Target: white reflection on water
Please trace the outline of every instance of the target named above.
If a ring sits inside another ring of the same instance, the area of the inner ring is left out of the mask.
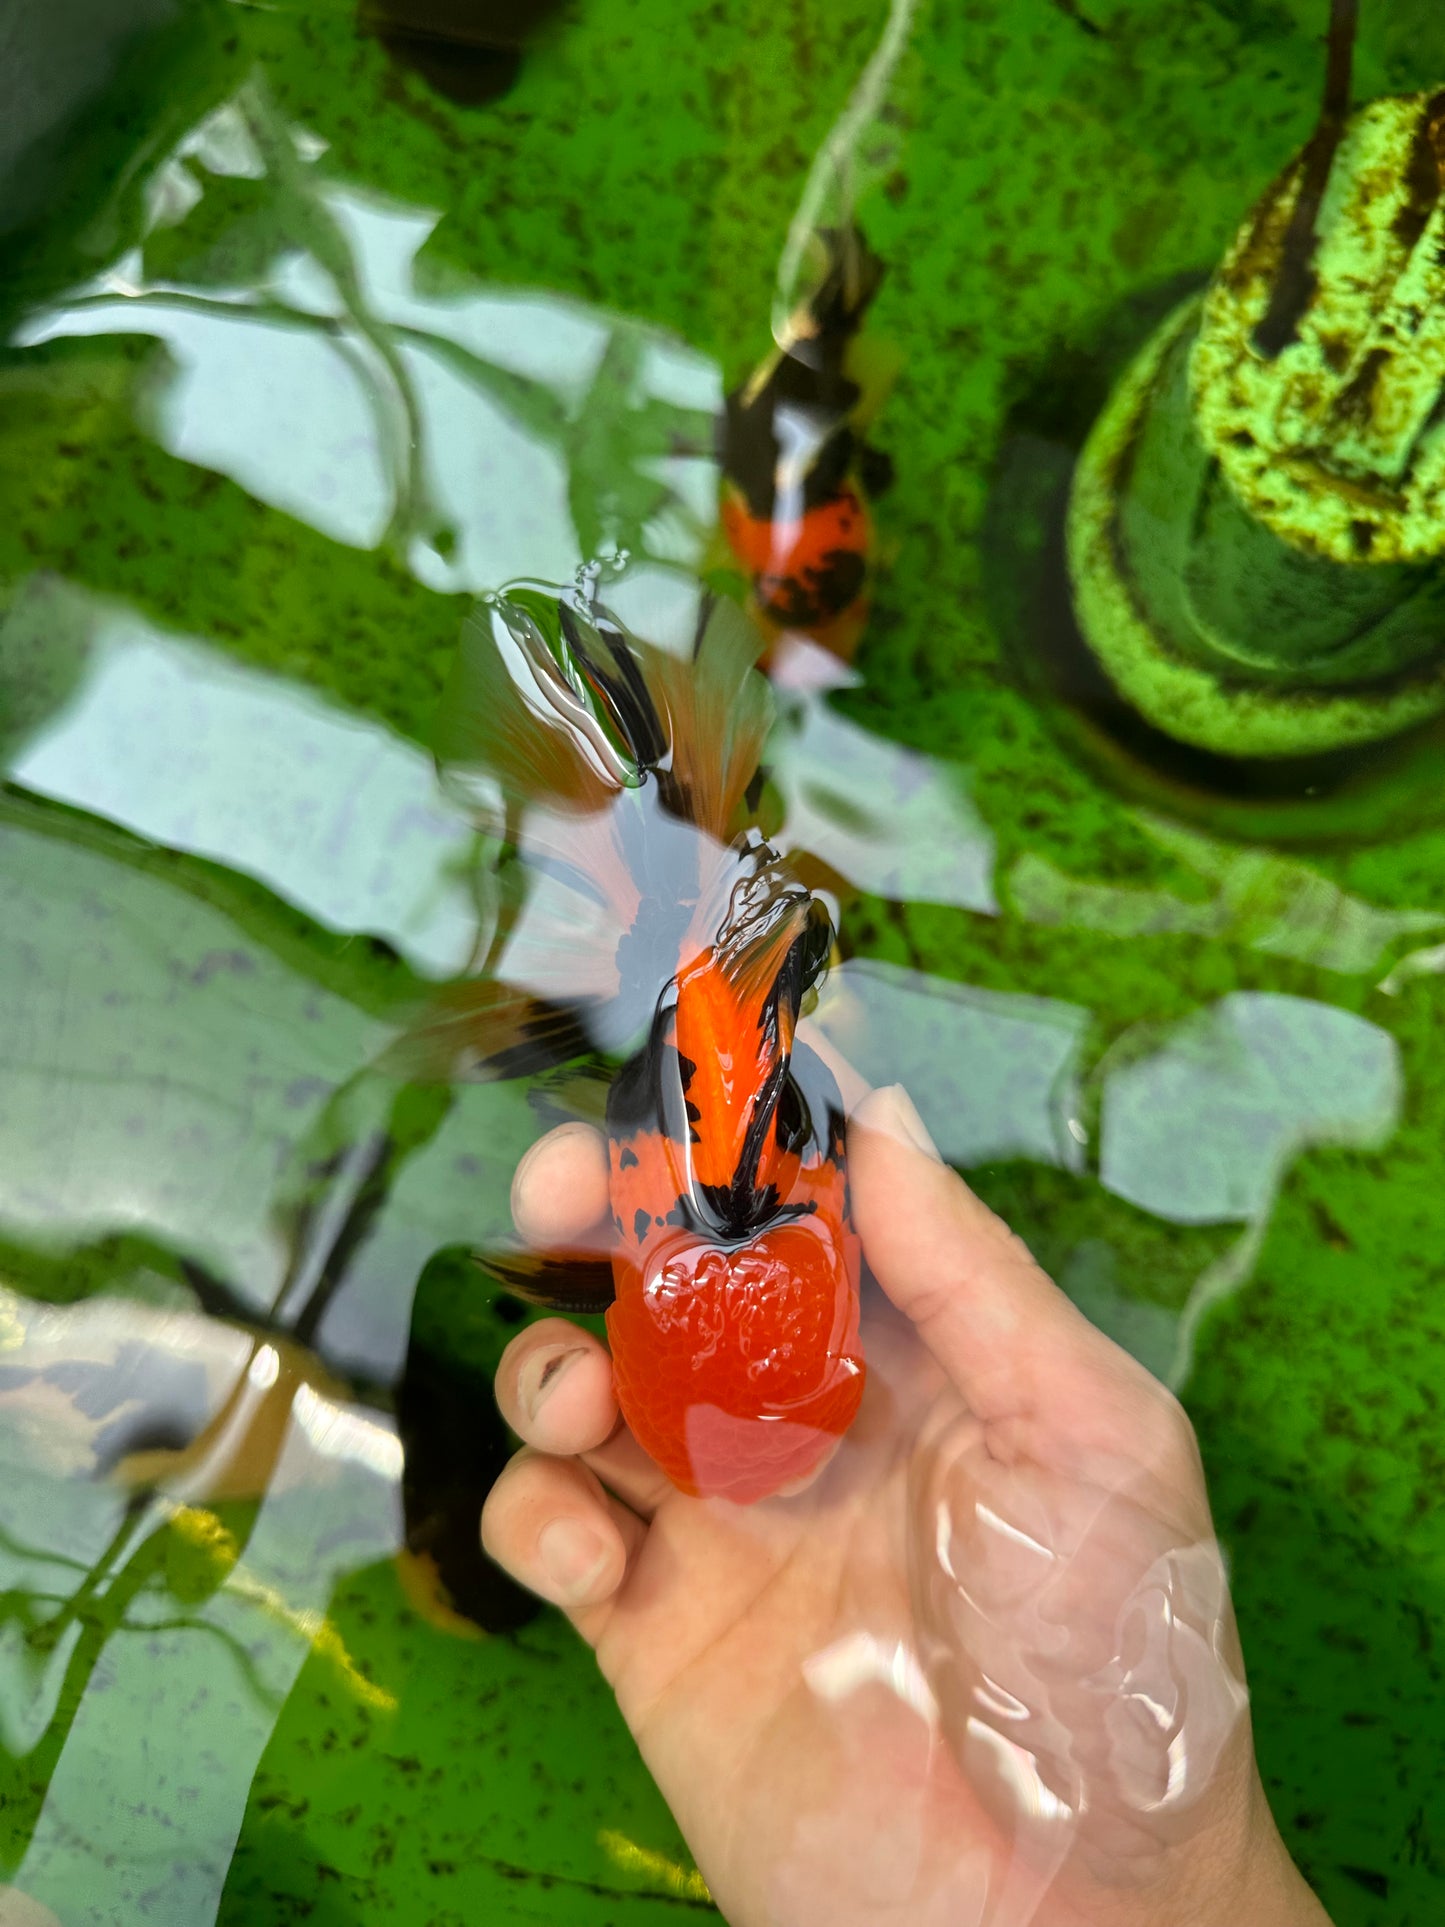
[[[212,859],[256,878],[329,929],[383,936],[424,975],[449,976],[464,967],[478,939],[477,913],[464,873],[474,847],[474,835],[440,798],[430,758],[380,724],[342,711],[297,684],[242,666],[192,639],[166,635],[134,613],[53,584],[47,591],[48,618],[82,624],[92,637],[87,674],[71,701],[13,756],[8,776],[24,788],[107,818],[157,843]]]
[[[292,1419],[304,1431],[314,1453],[323,1459],[364,1466],[381,1482],[399,1491],[404,1454],[391,1420],[359,1407],[340,1404],[303,1384],[297,1389]],[[397,1536],[392,1549],[401,1544],[400,1519],[398,1513]]]
[[[1288,1163],[1308,1144],[1382,1145],[1396,1126],[1403,1091],[1398,1045],[1386,1031],[1348,1012],[1301,997],[1238,991],[1177,1028],[1150,1053],[1129,1062],[1128,1036],[1115,1048],[1122,1060],[1105,1070],[1100,1174],[1110,1190],[1158,1216],[1183,1225],[1255,1220],[1267,1212]]]
[[[1092,1017],[1083,1005],[956,984],[875,960],[857,960],[833,972],[813,1020],[824,1035],[871,1083],[903,1082],[945,1159],[967,1171],[1015,1158],[1095,1177],[1106,1192],[1169,1224],[1242,1228],[1238,1237],[1198,1272],[1182,1304],[1162,1304],[1118,1276],[1111,1245],[1092,1235],[1073,1247],[1060,1276],[1096,1322],[1170,1385],[1181,1386],[1192,1368],[1196,1333],[1205,1310],[1243,1285],[1253,1270],[1282,1183],[1295,1160],[1316,1144],[1379,1149],[1398,1124],[1404,1091],[1398,1044],[1388,1032],[1358,1016],[1310,999],[1259,992],[1234,992],[1167,1030],[1149,1025],[1126,1031],[1087,1069],[1083,1047]],[[1102,1122],[1095,1147],[1078,1121],[1094,1094]]]
[[[608,344],[610,320],[575,303],[538,292],[464,288],[451,292],[417,285],[427,274],[417,260],[440,219],[438,212],[386,203],[337,181],[318,184],[318,193],[350,243],[363,298],[375,318],[450,341],[492,364],[543,385],[574,408],[584,400]],[[300,262],[296,257],[277,284],[283,296],[293,287]],[[713,392],[706,373],[710,366],[700,355],[690,360],[703,371],[702,406]],[[695,379],[690,405],[698,405]]]
[[[152,427],[161,445],[180,459],[227,474],[255,497],[297,517],[337,541],[369,549],[380,541],[391,518],[394,498],[384,467],[367,383],[353,361],[341,356],[326,333],[217,304],[211,314],[133,299],[92,303],[36,317],[20,334],[22,346],[67,335],[147,333],[167,342],[176,366],[153,402]]]
[[[567,466],[562,456],[523,429],[461,373],[441,362],[430,349],[408,345],[399,350],[427,430],[424,467],[429,496],[436,513],[455,534],[455,547],[445,559],[425,536],[414,537],[406,551],[413,573],[440,593],[488,588],[516,572],[519,558],[525,570],[558,579],[571,577],[583,560],[569,512]]]
[[[148,199],[152,233],[181,235],[211,181],[254,182],[254,225],[269,238],[270,254],[255,283],[150,276],[140,247],[58,301],[31,312],[12,337],[22,347],[68,336],[147,333],[167,343],[174,367],[146,392],[145,425],[171,455],[227,475],[253,496],[346,545],[373,549],[390,538],[418,578],[441,593],[482,590],[519,575],[566,581],[603,537],[682,563],[696,563],[713,520],[717,474],[697,430],[722,404],[722,375],[714,362],[649,326],[540,291],[450,284],[420,257],[440,218],[434,211],[386,202],[329,178],[314,163],[325,149],[279,119],[260,88],[247,88],[186,139],[160,171]],[[636,446],[616,445],[599,465],[599,425],[643,413],[651,426]]]
[[[955,984],[873,959],[847,962],[829,978],[816,1020],[823,1033],[870,1083],[903,1082],[946,1161],[967,1168],[1015,1156],[1080,1172],[1085,1154],[1065,1122],[1077,1113],[1083,1038],[1090,1020],[1084,1007],[1057,1000]]]
[[[73,1248],[118,1230],[136,1229],[212,1268],[249,1302],[269,1307],[286,1271],[289,1239],[272,1214],[279,1180],[329,1094],[383,1046],[388,1027],[294,971],[218,909],[142,868],[121,871],[105,852],[6,822],[0,828],[8,907],[21,939],[0,949],[0,1221],[6,1236],[47,1247]]]
[[[192,1311],[107,1298],[54,1307],[0,1292],[6,1339],[0,1393],[0,1592],[25,1604],[0,1627],[0,1738],[19,1761],[54,1736],[64,1741],[24,1866],[24,1883],[58,1908],[69,1927],[99,1920],[100,1864],[166,1894],[151,1917],[188,1924],[209,1919],[219,1899],[252,1774],[299,1668],[314,1650],[335,1670],[341,1693],[377,1710],[394,1703],[384,1684],[360,1676],[325,1611],[339,1577],[399,1549],[401,1449],[390,1417],[333,1399],[304,1379],[305,1355],[256,1344],[239,1328]],[[192,1816],[183,1870],[165,1862],[178,1799]],[[228,1526],[212,1507],[237,1498],[261,1502],[252,1530]],[[195,1437],[193,1448],[129,1453],[130,1440]],[[81,1642],[99,1618],[107,1625],[104,1649],[87,1656]],[[170,1551],[190,1575],[173,1587]],[[72,1710],[64,1692],[84,1688]]]
[[[825,862],[861,891],[901,901],[939,903],[991,914],[999,909],[993,886],[995,839],[967,793],[965,774],[925,755],[876,736],[835,711],[824,697],[814,694],[789,702],[769,747],[769,768],[786,806],[788,842]]]
[[[1218,839],[1144,809],[1132,815],[1143,836],[1206,886],[1206,894],[1186,896],[1156,884],[1148,889],[1071,875],[1034,850],[1016,857],[1007,879],[1010,905],[1028,920],[1044,925],[1096,930],[1118,939],[1179,932],[1242,942],[1265,953],[1294,959],[1342,974],[1368,974],[1404,940],[1440,930],[1443,919],[1437,912],[1380,908],[1344,890],[1311,863],[1299,857]]]
[[[326,1612],[339,1578],[396,1552],[402,1543],[401,1449],[390,1417],[333,1399],[287,1370],[274,1468],[261,1429],[248,1429],[256,1402],[283,1379],[276,1349],[201,1314],[101,1299],[60,1308],[3,1295],[6,1342],[0,1404],[0,1589],[28,1603],[0,1632],[0,1738],[22,1760],[68,1717],[62,1689],[82,1685],[19,1877],[71,1927],[102,1927],[117,1889],[147,1894],[146,1917],[178,1927],[202,1927],[219,1904],[252,1779],[296,1675],[313,1652],[333,1671],[333,1692],[380,1712],[395,1704],[387,1683],[360,1673]],[[239,1421],[212,1431],[202,1453],[144,1455],[162,1466],[159,1489],[127,1519],[132,1494],[121,1477],[100,1477],[127,1436],[186,1435],[226,1414]],[[197,1584],[172,1590],[163,1559],[139,1590],[155,1533],[164,1531],[193,1567]],[[211,1508],[217,1499],[254,1492],[261,1505],[244,1544]],[[99,1657],[86,1662],[79,1643],[96,1615],[113,1611],[116,1617]],[[186,1814],[184,1854],[175,1849],[178,1802]],[[105,1605],[119,1586],[128,1594],[124,1606]]]
[[[395,1552],[401,1544],[400,1451],[387,1419],[323,1399],[303,1386],[309,1410],[293,1409],[275,1475],[243,1547],[208,1511],[182,1508],[175,1521],[180,1534],[214,1553],[214,1591],[192,1607],[159,1586],[139,1592],[103,1650],[104,1690],[84,1692],[59,1753],[19,1877],[72,1927],[100,1922],[95,1896],[127,1890],[146,1895],[146,1917],[168,1927],[204,1927],[219,1906],[252,1781],[282,1706],[307,1658],[318,1652],[337,1673],[336,1690],[376,1709],[395,1705],[393,1694],[358,1671],[325,1613],[339,1579]],[[185,1801],[184,1853],[176,1851],[176,1800]],[[163,1494],[148,1511],[145,1531],[160,1526],[167,1504]]]
[[[315,1136],[337,1092],[348,1089],[394,1033],[392,1027],[292,969],[231,917],[152,870],[119,866],[106,852],[0,819],[0,857],[19,941],[0,947],[0,1235],[41,1248],[70,1251],[120,1231],[136,1231],[221,1279],[241,1306],[269,1312],[297,1267],[295,1200],[311,1198],[318,1228],[351,1167],[346,1157],[322,1184],[315,1175]],[[405,1352],[413,1283],[431,1254],[446,1243],[495,1244],[509,1226],[504,1176],[536,1131],[523,1084],[467,1086],[433,1139],[406,1161],[322,1323],[323,1349],[379,1379],[394,1375]],[[379,1083],[360,1128],[385,1124],[386,1089]]]

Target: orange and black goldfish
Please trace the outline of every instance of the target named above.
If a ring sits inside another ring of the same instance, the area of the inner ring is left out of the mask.
[[[584,592],[546,592],[518,585],[466,625],[439,755],[452,787],[493,797],[482,816],[508,840],[514,889],[482,977],[457,989],[430,1029],[454,1069],[466,1058],[480,1075],[514,1075],[592,1048],[623,1058],[606,1103],[613,1238],[610,1260],[590,1267],[533,1260],[491,1268],[532,1301],[561,1309],[605,1309],[619,1405],[637,1438],[678,1488],[748,1502],[779,1492],[818,1467],[856,1415],[865,1377],[859,1342],[858,1248],[849,1213],[840,1094],[829,1070],[796,1034],[801,1001],[822,973],[833,937],[827,909],[747,819],[745,800],[771,719],[770,691],[753,666],[762,638],[735,604],[706,599],[689,653],[674,654],[633,635]]]
[[[881,381],[859,362],[858,334],[883,276],[883,266],[851,222],[822,236],[827,265],[819,286],[793,311],[769,357],[727,398],[718,436],[722,479],[721,522],[728,545],[750,580],[753,611],[774,649],[800,635],[849,662],[867,618],[876,545],[870,501],[892,479],[889,459],[864,441],[864,432],[881,396]]]

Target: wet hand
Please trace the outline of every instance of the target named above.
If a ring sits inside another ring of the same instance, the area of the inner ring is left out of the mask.
[[[510,1344],[498,1373],[498,1401],[525,1445],[498,1482],[482,1515],[486,1550],[524,1584],[561,1607],[591,1646],[648,1763],[732,1927],[1140,1927],[1325,1921],[1279,1844],[1255,1770],[1235,1631],[1192,1430],[1175,1399],[1077,1312],[1001,1222],[937,1158],[903,1093],[881,1090],[862,1100],[848,1134],[855,1214],[872,1277],[863,1323],[870,1378],[861,1413],[833,1460],[803,1493],[747,1508],[689,1499],[670,1486],[619,1422],[606,1347],[564,1320],[539,1321]],[[570,1125],[542,1140],[519,1168],[512,1202],[519,1232],[539,1250],[596,1252],[609,1226],[605,1148],[593,1131]]]

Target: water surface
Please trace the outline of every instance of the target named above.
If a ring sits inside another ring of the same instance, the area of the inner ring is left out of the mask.
[[[427,742],[461,618],[478,592],[625,548],[649,610],[677,605],[712,536],[712,417],[766,339],[774,271],[809,165],[884,24],[885,7],[588,1],[466,58],[361,24],[345,5],[155,4],[20,22],[48,77],[0,179],[0,755],[0,1064],[0,1712],[3,1874],[73,1927],[122,1919],[654,1922],[708,1903],[586,1656],[552,1615],[533,1616],[475,1552],[475,1511],[507,1445],[485,1388],[518,1309],[480,1284],[464,1253],[503,1239],[512,1165],[586,1088],[398,1089],[371,1067],[432,986],[466,969],[493,927],[487,849],[435,786]],[[891,95],[900,159],[864,213],[890,272],[875,315],[902,368],[878,431],[898,474],[879,511],[889,559],[851,689],[785,702],[770,758],[786,823],[844,882],[847,966],[820,1018],[870,1078],[907,1080],[940,1144],[1095,1318],[1184,1391],[1230,1554],[1266,1781],[1285,1837],[1340,1926],[1436,1920],[1445,1873],[1427,1818],[1441,1806],[1440,1257],[1444,1223],[1445,818],[1424,807],[1381,836],[1337,810],[1267,845],[1211,798],[1092,762],[1022,661],[1007,594],[1107,382],[1180,287],[1198,282],[1314,117],[1323,11],[1305,0],[982,1],[921,11]],[[1360,96],[1439,81],[1445,34],[1430,3],[1365,4],[1356,74]]]

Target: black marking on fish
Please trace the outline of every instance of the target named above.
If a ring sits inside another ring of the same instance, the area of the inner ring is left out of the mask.
[[[776,506],[776,481],[783,454],[775,424],[785,408],[792,419],[812,416],[817,444],[801,483],[804,510],[835,498],[858,455],[859,441],[848,420],[862,395],[859,386],[844,372],[845,357],[883,278],[883,264],[854,225],[821,234],[830,259],[824,279],[801,311],[791,338],[760,387],[753,391],[751,378],[727,396],[718,432],[718,458],[726,476],[743,495],[750,513],[761,521],[771,520]]]
[[[764,599],[768,613],[793,627],[812,627],[844,612],[859,598],[867,579],[866,558],[852,550],[830,550],[824,556],[819,566],[806,568],[795,575],[777,579],[777,588],[770,587]]]
[[[894,460],[887,452],[870,443],[861,443],[858,450],[857,470],[866,495],[875,500],[892,488],[896,477]]]

